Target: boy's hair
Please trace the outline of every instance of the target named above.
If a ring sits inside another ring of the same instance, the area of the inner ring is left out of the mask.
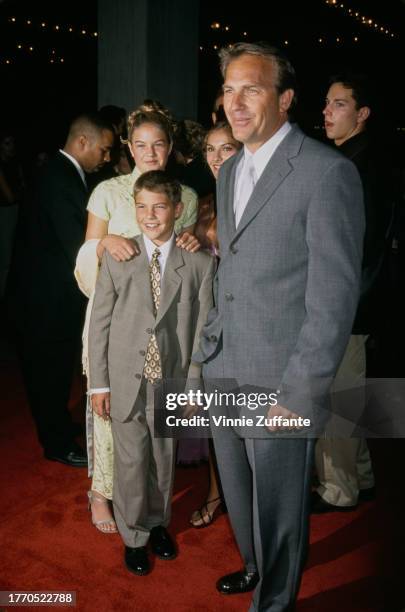
[[[329,87],[336,83],[342,84],[344,88],[352,90],[352,96],[356,104],[356,110],[366,106],[372,109],[374,100],[374,93],[370,83],[366,75],[365,74],[348,72],[334,75],[329,79]]]
[[[155,193],[164,193],[172,203],[174,206],[181,202],[181,185],[179,181],[173,178],[166,172],[162,170],[153,170],[142,174],[135,183],[134,190],[134,195],[135,199],[141,190],[146,190]]]

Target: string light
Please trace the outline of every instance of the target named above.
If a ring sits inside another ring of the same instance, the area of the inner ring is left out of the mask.
[[[345,4],[337,4],[337,0],[324,0],[327,5],[341,10],[353,19],[360,20],[363,25],[371,27],[374,26],[374,29],[388,36],[394,37],[393,33],[387,28],[382,26],[375,20],[369,17],[362,15],[358,12],[353,12],[352,8],[345,8]]]
[[[20,20],[26,25],[36,25],[44,30],[48,28],[58,32],[62,32],[63,28],[58,24],[48,26],[46,22],[44,21],[33,22],[30,18],[25,20]],[[98,36],[98,32],[90,32],[88,28],[83,28],[80,30],[82,35],[86,35],[94,38]],[[74,28],[71,26],[66,26],[66,30],[70,33],[74,33]],[[13,23],[17,23],[17,17],[13,16],[9,18],[9,21]]]

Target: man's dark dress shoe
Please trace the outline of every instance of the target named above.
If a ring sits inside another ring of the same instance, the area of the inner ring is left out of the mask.
[[[369,488],[359,490],[359,493],[358,498],[359,502],[369,502],[374,500],[376,496],[376,491],[374,486]]]
[[[147,553],[146,547],[137,547],[133,548],[131,547],[125,546],[125,555],[124,557],[126,568],[131,572],[138,575],[146,575],[150,570],[150,566],[149,559]]]
[[[63,453],[48,451],[45,450],[44,453],[45,458],[52,461],[56,461],[73,467],[87,467],[88,463],[86,454],[79,446],[75,445],[72,449],[67,451]]]
[[[152,551],[158,558],[165,560],[169,560],[174,559],[177,555],[176,549],[173,541],[167,531],[163,526],[159,526],[151,529],[150,534],[150,543]]]
[[[311,499],[311,513],[315,514],[319,514],[337,512],[350,512],[356,510],[357,506],[356,505],[350,506],[339,506],[331,504],[327,502],[315,491],[313,491]]]
[[[254,590],[259,580],[259,574],[256,572],[250,573],[245,570],[226,575],[220,578],[216,583],[216,587],[219,592],[225,594],[236,594],[248,592]]]

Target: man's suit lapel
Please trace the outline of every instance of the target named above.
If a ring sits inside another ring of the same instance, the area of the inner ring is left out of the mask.
[[[229,243],[236,230],[235,226],[234,201],[235,182],[236,172],[239,162],[243,154],[243,150],[235,156],[235,159],[231,169],[225,176],[225,181],[222,188],[225,195],[225,219],[224,228],[227,234],[227,243]]]
[[[167,260],[161,287],[161,296],[160,303],[156,319],[156,324],[158,324],[165,315],[178,291],[182,281],[182,277],[177,270],[185,265],[183,257],[182,250],[173,244]]]
[[[64,155],[58,151],[57,156],[58,160],[61,165],[70,176],[73,183],[76,184],[77,188],[82,191],[84,195],[88,196],[88,191],[87,187],[84,183],[77,169],[74,165],[71,160],[70,160]]]
[[[293,127],[281,143],[269,161],[255,187],[242,216],[238,226],[229,242],[234,242],[245,228],[269,201],[286,178],[293,170],[293,164],[289,161],[297,155],[304,139],[304,135],[298,127]],[[232,206],[232,215],[233,213],[233,204]],[[230,208],[228,201],[228,209]],[[233,220],[233,228],[235,224]]]

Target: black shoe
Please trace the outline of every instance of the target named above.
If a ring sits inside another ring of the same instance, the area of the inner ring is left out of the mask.
[[[137,547],[133,548],[131,547],[125,546],[125,552],[124,559],[126,568],[131,572],[138,575],[144,575],[148,574],[150,570],[150,566],[149,559],[147,553],[146,547]]]
[[[359,493],[358,498],[359,502],[369,502],[374,500],[376,496],[376,491],[374,486],[369,488],[359,490]]]
[[[78,445],[74,445],[70,450],[63,452],[44,451],[44,457],[49,460],[58,462],[74,467],[87,467],[88,463],[87,457],[85,453]]]
[[[165,560],[170,560],[175,558],[177,554],[174,543],[166,529],[162,526],[158,526],[151,529],[150,534],[150,543],[152,551],[158,558]]]
[[[216,587],[219,592],[225,594],[236,594],[248,592],[254,590],[259,580],[259,574],[255,572],[250,573],[245,570],[226,575],[220,578],[216,583]]]
[[[356,510],[357,506],[356,505],[350,506],[339,506],[331,504],[327,502],[315,491],[313,491],[311,499],[311,513],[315,514],[319,514],[337,512],[350,512]]]

